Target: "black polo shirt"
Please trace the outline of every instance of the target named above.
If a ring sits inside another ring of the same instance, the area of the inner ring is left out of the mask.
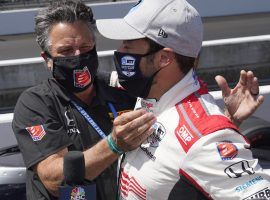
[[[135,99],[130,97],[122,90],[107,86],[106,82],[101,81],[97,78],[95,81],[96,94],[89,108],[77,98],[59,85],[54,79],[50,79],[39,85],[26,90],[20,97],[16,104],[12,126],[25,162],[27,169],[27,178],[26,182],[27,188],[27,195],[28,199],[55,199],[48,194],[42,183],[32,169],[34,165],[51,155],[66,147],[70,150],[78,150],[83,151],[95,145],[101,138],[96,131],[85,119],[70,101],[72,100],[85,109],[92,118],[107,135],[111,132],[112,128],[113,115],[107,103],[112,103],[117,112],[120,113],[133,109],[135,103]],[[117,190],[116,185],[116,163],[103,172],[95,181],[97,186],[97,199],[104,200],[114,198]]]

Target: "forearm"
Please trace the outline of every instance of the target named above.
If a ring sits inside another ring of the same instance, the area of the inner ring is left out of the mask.
[[[59,188],[61,185],[64,179],[63,173],[63,169],[62,169],[55,167],[54,167],[46,169],[48,170],[48,174],[52,174],[46,178],[46,179],[42,181],[44,185],[51,195],[52,194],[54,196],[59,197]],[[60,162],[61,162],[60,160],[59,164]],[[60,164],[59,165],[60,168]]]
[[[114,127],[113,131],[111,135],[110,148],[108,144],[107,138],[102,140],[92,147],[84,151],[85,165],[86,173],[85,178],[89,180],[93,180],[98,176],[117,159],[119,155],[115,152],[121,153],[124,151],[129,151],[134,149],[138,147],[147,137],[153,133],[152,125],[157,121],[154,115],[143,110],[138,110],[127,113],[125,113],[115,119],[114,123]],[[57,195],[58,189],[64,178],[63,175],[63,157],[68,151],[65,149],[50,156],[44,160],[39,163],[37,167],[37,172],[41,180],[45,186],[53,195]]]
[[[86,165],[86,179],[92,180],[95,178],[115,161],[121,153],[133,150],[140,146],[144,140],[154,132],[152,125],[156,122],[156,118],[153,113],[149,113],[142,109],[141,110],[133,111],[125,113],[117,117],[114,121],[114,127],[110,137],[102,140],[96,145],[90,149],[84,152],[85,161]],[[110,148],[108,142],[109,140]]]
[[[48,191],[54,196],[59,196],[59,187],[64,180],[63,169],[63,159],[64,155],[68,152],[66,148],[57,153],[50,156],[46,159],[40,162],[35,168],[37,172],[40,179]],[[115,161],[118,157],[118,155],[112,152],[109,148],[106,139],[104,139],[91,148],[83,152],[84,153],[85,161],[86,174],[85,178],[90,180],[94,179]]]
[[[64,178],[63,171],[63,156],[67,153],[67,149],[63,149],[57,153],[50,156],[36,165],[34,169],[37,173],[40,179],[48,191],[54,196],[59,196],[59,187],[61,184]]]
[[[94,179],[108,167],[115,161],[117,160],[118,156],[116,153],[114,153],[110,150],[106,139],[102,139],[98,144],[91,148],[83,152],[84,153],[86,169],[86,179],[92,180]]]

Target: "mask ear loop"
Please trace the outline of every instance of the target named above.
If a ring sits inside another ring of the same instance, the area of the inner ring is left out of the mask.
[[[165,48],[162,46],[159,47],[161,48],[157,48],[153,50],[148,52],[148,53],[141,55],[141,57],[144,57],[155,54],[156,53]],[[160,70],[164,68],[161,68],[159,69],[155,72],[153,73],[155,74],[151,75],[152,80]]]
[[[51,72],[53,73],[54,66],[53,68],[53,66],[50,68],[48,68],[47,64],[48,60],[53,60],[53,58],[49,52],[48,51],[44,51],[44,53],[46,56],[46,63],[44,63],[44,65],[46,68],[47,69]]]
[[[153,49],[153,50],[146,53],[147,54],[142,54],[141,57],[145,57],[156,53],[164,48],[165,47],[160,47],[162,48]],[[139,55],[140,55],[140,54],[139,53]]]
[[[44,53],[48,58],[53,59],[53,58],[49,52],[48,51],[44,51]]]
[[[151,85],[147,85],[146,88],[145,92],[144,92],[143,96],[147,96],[149,93],[151,89],[152,86],[153,80],[155,77],[163,68],[160,68],[150,76],[151,84]],[[164,48],[163,46],[162,48],[156,49],[145,54],[145,56],[151,55],[156,53]],[[142,57],[144,57],[143,55]],[[147,92],[147,95],[146,94]]]

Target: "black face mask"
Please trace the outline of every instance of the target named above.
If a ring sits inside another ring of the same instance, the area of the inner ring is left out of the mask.
[[[156,73],[149,77],[144,76],[141,71],[139,66],[141,58],[149,55],[154,53],[156,52],[152,52],[142,55],[139,54],[123,53],[115,51],[114,54],[114,59],[116,70],[117,71],[120,85],[132,96],[146,98],[148,95],[150,91],[153,79]]]
[[[85,90],[90,86],[92,85],[97,72],[98,64],[98,58],[95,46],[93,49],[85,53],[83,53],[77,56],[56,57],[52,58],[47,52],[46,54],[47,56],[53,59],[53,73],[52,71],[53,76],[63,87],[72,92],[75,93],[81,92]]]

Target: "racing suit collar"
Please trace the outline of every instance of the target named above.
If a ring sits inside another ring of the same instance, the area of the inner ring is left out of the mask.
[[[199,90],[200,86],[194,71],[192,68],[184,77],[182,80],[181,80],[176,84],[169,90],[164,94],[161,96],[160,100],[155,103],[154,106],[153,110],[154,114],[158,115],[163,112],[167,109],[172,107],[182,100],[186,97],[198,90]]]

